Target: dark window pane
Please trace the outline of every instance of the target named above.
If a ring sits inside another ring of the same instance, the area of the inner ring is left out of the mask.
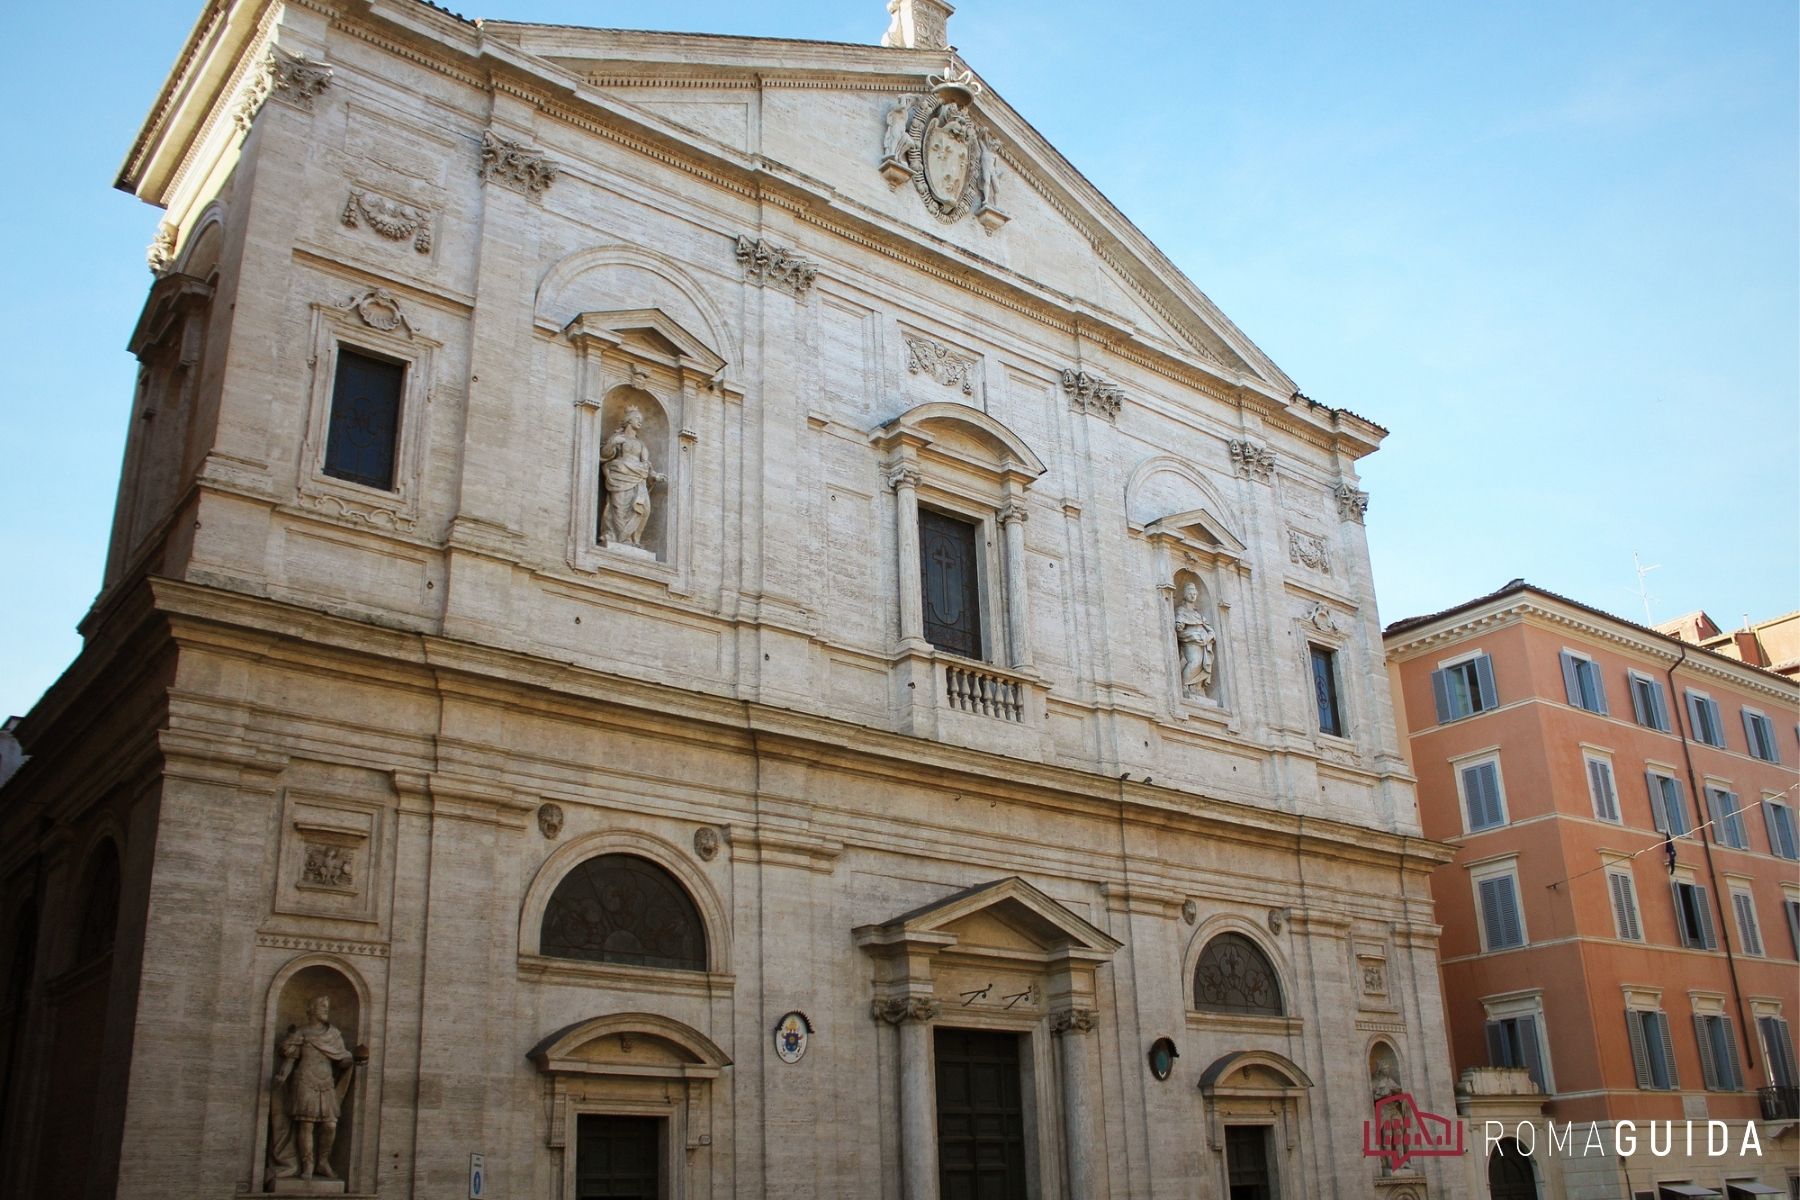
[[[1342,737],[1343,728],[1335,666],[1335,651],[1313,645],[1310,649],[1311,664],[1320,731]]]
[[[706,970],[705,930],[696,906],[680,883],[661,866],[633,855],[611,854],[588,859],[574,868],[557,886],[546,908],[539,947],[543,955],[611,963],[690,970]]]
[[[937,648],[973,659],[982,658],[982,646],[976,526],[972,523],[922,508],[919,515],[921,572],[925,637]]]
[[[339,348],[333,391],[324,470],[327,475],[385,490],[392,490],[404,365],[371,357],[345,348]]]
[[[1194,979],[1195,1007],[1199,1010],[1246,1013],[1279,1016],[1283,1014],[1281,990],[1274,968],[1258,946],[1241,934],[1225,933],[1214,938],[1205,948],[1196,967]]]

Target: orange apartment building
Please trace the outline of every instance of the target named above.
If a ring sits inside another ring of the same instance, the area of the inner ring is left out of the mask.
[[[1800,1195],[1800,1103],[1792,1027],[1800,1006],[1800,832],[1795,817],[1800,758],[1800,683],[1518,581],[1442,613],[1394,622],[1384,634],[1404,744],[1410,744],[1424,833],[1459,850],[1433,877],[1449,1040],[1473,1152],[1489,1155],[1479,1175],[1493,1200],[1527,1196],[1651,1200]],[[1489,1115],[1503,1117],[1506,1142],[1483,1136]]]

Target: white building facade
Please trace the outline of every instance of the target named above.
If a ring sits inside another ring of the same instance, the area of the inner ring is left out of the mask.
[[[0,794],[9,962],[0,1190],[41,1196],[464,1195],[523,1197],[1390,1197],[1463,1195],[1460,1162],[1419,1158],[1390,1173],[1363,1151],[1373,1096],[1404,1088],[1424,1110],[1453,1113],[1427,876],[1445,852],[1421,837],[1389,700],[1354,466],[1384,431],[1308,398],[950,50],[943,4],[898,0],[884,46],[471,23],[416,0],[209,5],[128,158],[120,185],[166,210],[149,301],[130,345],[142,364],[105,588],[84,624],[85,652],[18,729],[30,761]]]

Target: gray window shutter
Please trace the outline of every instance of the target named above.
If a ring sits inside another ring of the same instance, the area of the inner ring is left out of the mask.
[[[1712,949],[1717,947],[1716,935],[1711,915],[1709,898],[1707,889],[1699,885],[1693,885],[1696,901],[1696,906],[1700,917],[1703,948]]]
[[[1667,819],[1665,802],[1660,777],[1651,771],[1646,771],[1646,780],[1654,828],[1659,832],[1670,832]]]
[[[1637,1086],[1642,1089],[1654,1088],[1654,1081],[1650,1070],[1648,1049],[1643,1028],[1643,1014],[1627,1008],[1626,1014],[1628,1033]]]
[[[1743,1079],[1738,1057],[1734,1025],[1728,1015],[1717,1018],[1719,1023],[1722,1047],[1718,1055],[1722,1086],[1729,1090],[1741,1090],[1743,1086]]]
[[[1671,881],[1671,891],[1678,932],[1683,947],[1693,947],[1697,945],[1698,921],[1696,917],[1691,930],[1688,916],[1688,910],[1684,905],[1683,890],[1692,886],[1678,881]]]
[[[1609,713],[1604,676],[1597,661],[1590,661],[1587,666],[1591,676],[1598,713],[1605,716]]]
[[[1655,717],[1655,728],[1661,731],[1669,731],[1670,725],[1664,691],[1661,684],[1655,681],[1651,681],[1651,694]]]
[[[1645,682],[1635,675],[1628,674],[1628,689],[1632,699],[1634,718],[1639,725],[1646,726],[1651,725],[1650,715],[1646,710],[1644,693],[1648,690]]]
[[[1733,904],[1744,944],[1745,953],[1755,956],[1761,956],[1763,952],[1759,929],[1755,917],[1753,898],[1749,894],[1733,891],[1732,896]]]
[[[1766,1017],[1761,1019],[1764,1034],[1765,1050],[1773,1079],[1777,1086],[1793,1087],[1800,1083],[1800,1073],[1796,1069],[1795,1052],[1787,1020],[1777,1017]]]
[[[1443,725],[1454,718],[1451,702],[1447,669],[1437,669],[1430,674],[1436,708],[1437,722]]]
[[[1679,1088],[1679,1084],[1667,1015],[1661,1012],[1651,1013],[1658,1030],[1660,1046],[1667,1082],[1666,1086],[1671,1089]]]
[[[1497,695],[1490,656],[1484,654],[1474,659],[1478,693],[1481,707],[1483,711],[1497,706]]]
[[[1500,1022],[1491,1020],[1486,1022],[1485,1029],[1490,1066],[1499,1067],[1506,1066],[1506,1045],[1504,1031]]]
[[[1713,839],[1715,843],[1724,842],[1729,844],[1729,832],[1726,826],[1725,813],[1720,802],[1720,794],[1716,788],[1704,788],[1708,817],[1713,823]]]
[[[1568,704],[1582,708],[1581,694],[1576,661],[1568,651],[1560,651],[1559,656]]]
[[[1525,1066],[1534,1082],[1547,1094],[1549,1090],[1544,1071],[1535,1017],[1527,1015],[1516,1019]]]
[[[1617,820],[1619,815],[1610,766],[1599,760],[1589,758],[1586,762],[1596,817],[1606,820]]]
[[[1523,945],[1523,939],[1515,883],[1512,876],[1501,876],[1498,881],[1501,885],[1499,890],[1501,901],[1504,935],[1506,944],[1510,946]]]
[[[1722,1086],[1718,1065],[1715,1058],[1707,1017],[1697,1014],[1692,1017],[1702,1066],[1704,1086],[1710,1090],[1719,1090]]]
[[[1800,901],[1788,899],[1784,901],[1784,909],[1796,957],[1800,959]]]
[[[1607,873],[1619,937],[1630,940],[1641,940],[1641,932],[1632,898],[1630,878],[1619,873]]]
[[[1752,714],[1747,710],[1740,710],[1745,730],[1747,748],[1752,757],[1764,758],[1763,749],[1760,731],[1757,727]]]
[[[1761,805],[1764,818],[1770,849],[1773,854],[1784,857],[1791,857],[1784,848],[1784,843],[1777,826],[1776,805],[1766,800]]]
[[[1488,950],[1502,949],[1503,926],[1498,889],[1499,879],[1482,880],[1479,886],[1481,901],[1483,927],[1486,933]]]
[[[1685,797],[1685,790],[1680,780],[1665,776],[1662,783],[1666,812],[1665,816],[1670,832],[1678,836],[1686,834],[1689,829],[1689,819]]]
[[[1707,740],[1702,736],[1702,726],[1699,711],[1698,699],[1692,691],[1687,691],[1685,695],[1690,729],[1695,740],[1703,741]]]

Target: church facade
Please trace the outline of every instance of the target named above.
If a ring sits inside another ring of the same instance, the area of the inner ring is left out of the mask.
[[[881,46],[469,22],[419,0],[208,5],[123,166],[119,185],[166,211],[132,348],[141,366],[104,588],[84,622],[85,650],[17,730],[30,759],[0,792],[7,1088],[0,1114],[0,1191],[41,1196],[893,1197],[1439,1197],[1465,1194],[1455,1158],[1384,1163],[1364,1150],[1374,1103],[1404,1091],[1426,1112],[1453,1112],[1428,876],[1448,851],[1423,838],[1390,704],[1355,467],[1385,431],[1307,397],[949,48],[938,0],[896,0]]]

